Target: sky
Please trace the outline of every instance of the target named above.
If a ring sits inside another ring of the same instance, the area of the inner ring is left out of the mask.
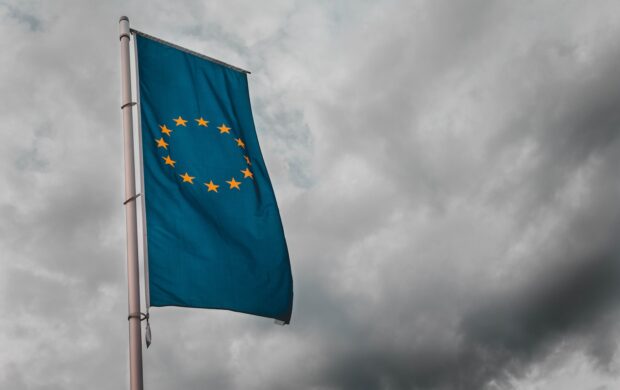
[[[0,2],[0,156],[0,389],[128,388],[128,340],[118,18],[126,14],[134,28],[249,70],[250,93],[258,135],[280,209],[293,268],[295,299],[291,325],[278,326],[268,319],[224,311],[171,308],[152,308],[153,345],[143,353],[145,389],[384,390],[424,389],[607,390],[620,388],[620,239],[620,45],[620,4],[616,1],[284,1],[4,1]]]

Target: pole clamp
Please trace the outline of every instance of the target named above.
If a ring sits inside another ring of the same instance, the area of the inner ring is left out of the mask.
[[[145,338],[147,349],[148,349],[151,344],[152,340],[152,338],[149,320],[150,316],[149,313],[136,312],[134,313],[130,313],[128,316],[128,321],[132,319],[132,318],[136,318],[140,320],[140,322],[147,320],[146,321]]]
[[[121,110],[128,106],[133,106],[137,104],[136,102],[130,102],[126,103],[121,106]]]
[[[137,318],[141,321],[147,320],[148,323],[149,317],[149,313],[135,312],[137,313],[130,313],[128,316],[128,321],[132,318]]]
[[[124,200],[123,205],[125,205],[130,202],[135,200],[136,199],[140,196],[141,196],[141,193],[139,193],[129,198],[125,201]]]

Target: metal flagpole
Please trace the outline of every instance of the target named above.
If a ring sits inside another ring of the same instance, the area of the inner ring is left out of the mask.
[[[133,127],[132,106],[136,104],[131,101],[131,86],[129,48],[130,33],[129,22],[127,16],[122,16],[119,21],[119,35],[121,46],[122,111],[123,121],[124,143],[125,181],[125,194],[127,257],[128,299],[130,383],[130,390],[143,390],[143,380],[141,334],[141,321],[139,287],[139,273],[137,227],[136,200],[135,176],[133,134]]]

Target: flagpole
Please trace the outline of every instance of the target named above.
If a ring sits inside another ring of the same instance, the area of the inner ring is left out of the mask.
[[[122,98],[121,106],[123,121],[125,174],[125,198],[127,254],[128,300],[130,385],[130,390],[142,390],[143,386],[140,303],[139,290],[139,274],[137,228],[136,196],[134,157],[132,106],[136,104],[132,102],[129,49],[130,32],[129,21],[126,16],[122,16],[119,21],[119,35],[121,47],[121,64]]]

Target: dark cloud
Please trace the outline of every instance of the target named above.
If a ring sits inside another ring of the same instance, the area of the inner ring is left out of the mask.
[[[448,2],[385,2],[242,2],[134,2],[11,2],[0,6],[2,57],[0,111],[2,118],[0,213],[0,309],[9,314],[0,318],[0,388],[121,388],[127,384],[126,292],[117,31],[118,16],[128,14],[134,27],[249,69],[253,107],[261,144],[276,189],[292,259],[296,294],[292,325],[280,328],[263,319],[226,312],[165,308],[152,310],[154,344],[144,354],[146,388],[223,389],[456,389],[567,388],[554,374],[585,361],[575,388],[610,389],[618,385],[617,326],[619,317],[620,253],[616,237],[620,227],[620,146],[618,18],[620,9],[615,2],[580,3]]]

